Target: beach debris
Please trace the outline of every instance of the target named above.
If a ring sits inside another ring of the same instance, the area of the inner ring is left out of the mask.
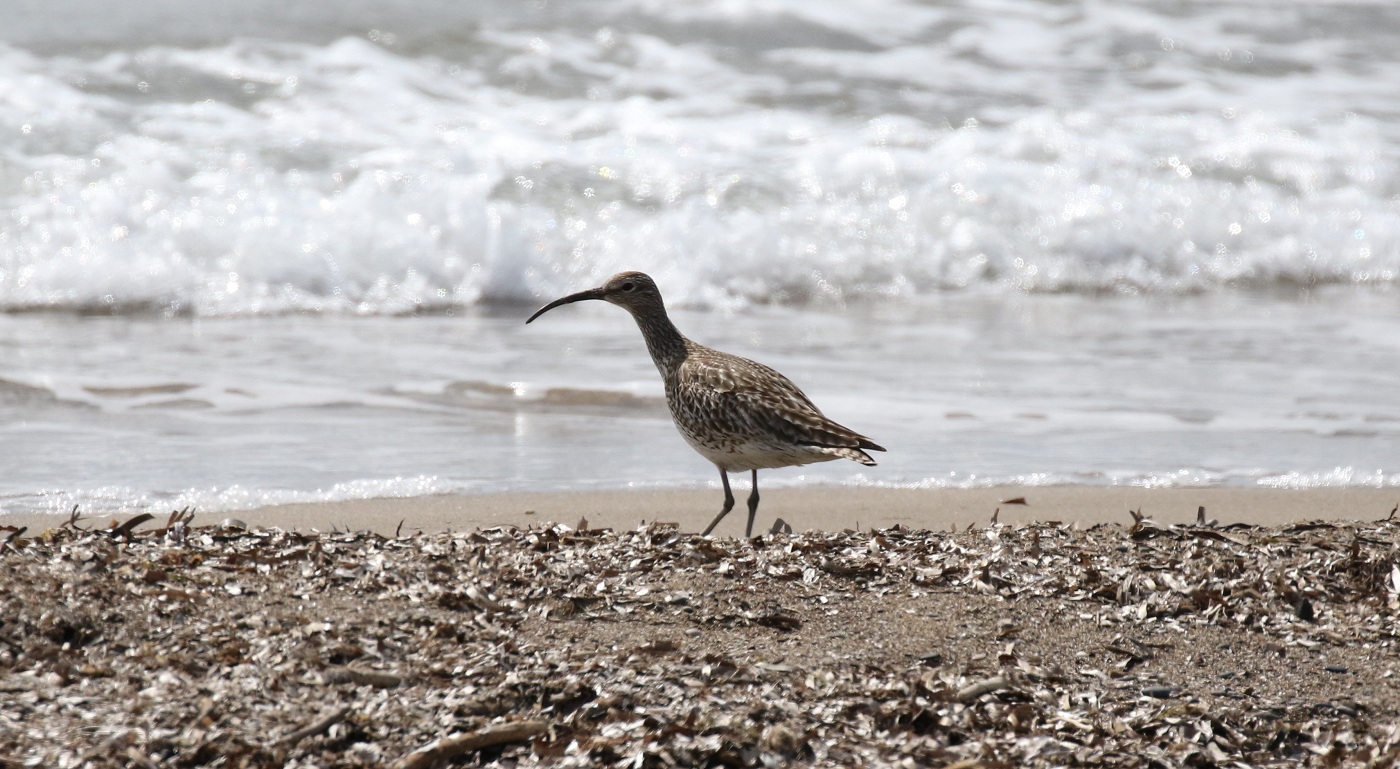
[[[337,708],[305,726],[292,731],[273,743],[274,747],[293,747],[304,739],[322,734],[341,721],[351,710],[350,706],[346,705]]]
[[[425,769],[438,766],[470,752],[509,743],[525,741],[544,734],[548,729],[548,724],[542,721],[528,720],[489,726],[470,733],[437,740],[412,752],[394,764],[394,769]]]
[[[774,534],[759,540],[703,538],[657,522],[622,532],[551,524],[439,533],[300,532],[269,528],[195,526],[184,509],[163,528],[60,526],[33,537],[12,526],[0,535],[0,757],[32,766],[435,766],[464,761],[487,765],[776,766],[785,764],[983,766],[1386,766],[1400,759],[1400,694],[1393,685],[1400,620],[1400,521],[1302,522],[1281,527],[1161,525],[1140,514],[1128,526],[1039,523],[940,532],[892,529]]]
[[[147,513],[141,513],[119,524],[114,523],[108,530],[109,535],[115,537],[122,537],[129,536],[134,529],[146,522],[153,520],[154,516]]]
[[[1007,678],[1000,676],[996,676],[966,686],[956,692],[956,700],[963,702],[968,702],[974,700],[984,695],[1010,688],[1011,684]]]
[[[1315,611],[1312,602],[1305,596],[1300,596],[1295,607],[1295,615],[1300,619],[1306,622],[1313,622],[1316,617]]]
[[[322,675],[323,680],[328,684],[336,684],[347,683],[359,686],[369,686],[377,688],[393,688],[399,686],[404,680],[403,676],[393,673],[382,671],[362,669],[347,666],[328,668]]]
[[[9,532],[6,536],[4,542],[0,544],[0,550],[16,548],[15,542],[29,529],[27,527],[2,526],[0,530]]]

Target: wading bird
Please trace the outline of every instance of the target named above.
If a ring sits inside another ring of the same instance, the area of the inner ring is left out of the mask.
[[[664,381],[666,398],[674,423],[687,442],[720,470],[725,496],[723,508],[701,535],[708,535],[735,505],[727,474],[731,471],[752,471],[752,483],[745,536],[751,536],[759,498],[757,471],[847,458],[871,467],[876,464],[865,450],[886,451],[869,439],[827,418],[793,382],[773,369],[743,357],[724,353],[694,342],[682,335],[668,317],[661,294],[651,277],[641,272],[624,272],[613,276],[604,285],[559,298],[536,311],[525,323],[558,306],[586,300],[602,300],[626,309],[638,324],[652,358]]]

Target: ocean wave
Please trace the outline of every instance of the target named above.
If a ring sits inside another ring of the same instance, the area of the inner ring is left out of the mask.
[[[601,10],[559,26],[480,24],[456,37],[409,43],[348,37],[328,43],[244,40],[206,47],[134,47],[87,58],[0,47],[0,124],[10,129],[0,171],[0,310],[225,316],[309,313],[386,315],[445,311],[482,303],[531,301],[592,284],[620,269],[644,269],[660,278],[672,303],[692,307],[898,301],[946,291],[1140,294],[1285,289],[1321,285],[1392,286],[1400,281],[1400,158],[1394,151],[1400,102],[1381,76],[1357,78],[1345,53],[1327,44],[1286,46],[1238,6],[1200,11],[1189,37],[1147,34],[1153,24],[1191,26],[1148,9],[1047,19],[1037,3],[994,14],[974,3],[902,17],[844,12],[839,5],[783,6],[739,18],[711,5],[683,11],[641,2],[635,24]],[[749,35],[725,44],[735,29],[776,30],[799,19],[805,35]],[[1039,42],[1009,60],[1002,39]],[[1379,72],[1395,72],[1394,56],[1372,62]]]

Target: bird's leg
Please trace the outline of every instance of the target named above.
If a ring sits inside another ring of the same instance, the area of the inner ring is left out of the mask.
[[[735,504],[735,500],[731,490],[727,475],[727,471],[720,469],[725,496],[725,500],[723,508],[702,533],[701,536],[708,536],[720,521],[731,511]]]
[[[752,489],[747,501],[748,509],[748,520],[746,528],[746,538],[752,537],[752,529],[759,501],[759,495],[757,477],[757,469],[752,470]]]

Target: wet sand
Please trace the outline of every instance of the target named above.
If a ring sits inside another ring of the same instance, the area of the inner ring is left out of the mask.
[[[1400,489],[1349,488],[1296,490],[1251,488],[1029,487],[931,490],[811,487],[764,490],[754,532],[767,531],[779,517],[797,532],[859,530],[894,526],[944,531],[988,524],[997,509],[1003,523],[1060,522],[1089,526],[1099,523],[1131,524],[1133,510],[1164,524],[1195,522],[1199,507],[1206,507],[1206,516],[1223,524],[1285,525],[1300,520],[1375,520],[1385,518],[1400,502]],[[553,522],[575,526],[584,518],[591,528],[633,529],[644,522],[676,523],[682,531],[701,531],[718,511],[723,496],[718,489],[698,489],[456,495],[281,505],[229,513],[196,514],[195,524],[210,524],[232,517],[253,525],[298,530],[367,530],[390,535],[402,525],[404,531],[438,532]],[[746,488],[736,484],[737,506],[715,531],[716,536],[739,536],[744,531]],[[0,515],[0,524],[27,526],[36,531],[56,525],[64,516],[40,515]],[[152,510],[158,518],[168,511]]]

